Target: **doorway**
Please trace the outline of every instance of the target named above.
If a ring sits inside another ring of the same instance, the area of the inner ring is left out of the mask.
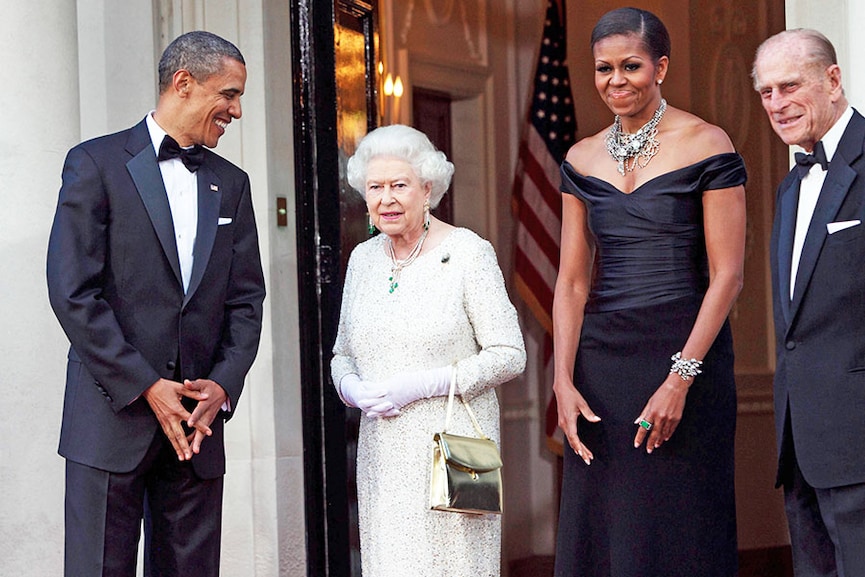
[[[443,92],[419,87],[413,87],[412,94],[413,127],[425,133],[436,148],[444,153],[448,159],[452,159],[451,96]],[[436,217],[445,222],[453,224],[454,205],[453,192],[453,183],[442,198],[438,206],[432,212]]]

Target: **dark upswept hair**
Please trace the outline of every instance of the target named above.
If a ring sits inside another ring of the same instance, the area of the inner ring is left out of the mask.
[[[591,37],[591,48],[593,49],[596,43],[605,38],[618,35],[634,35],[641,40],[647,52],[656,63],[663,56],[670,57],[671,45],[669,34],[663,22],[655,15],[648,11],[632,7],[625,7],[609,11],[601,17],[593,29]]]
[[[160,59],[158,66],[159,90],[161,95],[171,84],[174,73],[178,70],[185,69],[199,82],[205,81],[212,75],[221,71],[223,67],[223,58],[229,58],[235,60],[245,65],[245,61],[239,49],[232,43],[212,33],[204,31],[191,31],[178,37],[167,46]]]

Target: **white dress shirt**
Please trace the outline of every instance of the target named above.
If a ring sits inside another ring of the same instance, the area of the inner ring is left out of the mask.
[[[806,235],[822,188],[826,177],[826,173],[819,164],[814,164],[806,176],[801,180],[791,266],[790,288],[789,286],[791,301],[793,297],[799,263]],[[821,140],[825,151],[827,160],[831,162],[843,134],[853,114],[853,109],[849,106]]]
[[[197,233],[198,213],[197,172],[190,172],[178,157],[158,162],[169,202],[173,223],[184,292],[187,292],[194,260],[193,251]],[[156,122],[152,111],[145,117],[156,156],[166,133]],[[231,412],[230,398],[221,405],[222,411]]]
[[[184,293],[187,291],[193,266],[193,250],[197,234],[198,210],[197,172],[190,172],[178,157],[158,162],[170,206],[181,272]],[[161,144],[166,133],[156,122],[151,111],[146,118],[148,128],[155,152],[158,155]]]

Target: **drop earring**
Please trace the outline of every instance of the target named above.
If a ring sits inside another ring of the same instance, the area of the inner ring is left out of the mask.
[[[368,218],[368,234],[371,236],[375,233],[376,229],[373,222],[371,215],[369,213],[367,214]]]
[[[428,231],[430,226],[430,205],[428,199],[424,205],[424,226],[423,224],[424,230]]]

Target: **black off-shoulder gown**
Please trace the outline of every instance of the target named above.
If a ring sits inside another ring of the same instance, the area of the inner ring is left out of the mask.
[[[596,457],[589,467],[571,450],[565,450],[563,486],[557,540],[555,575],[561,577],[727,577],[737,574],[737,556],[734,486],[734,441],[736,409],[732,340],[728,322],[723,326],[687,396],[682,420],[672,438],[651,454],[633,447],[637,416],[669,373],[672,354],[681,350],[693,326],[709,281],[703,222],[702,196],[704,191],[738,186],[746,181],[745,165],[737,153],[724,153],[654,178],[627,195],[603,180],[579,175],[567,161],[562,165],[562,192],[574,195],[586,204],[590,229],[595,238],[599,261],[583,324],[574,372],[574,383],[602,421],[595,425],[579,419],[579,435]]]

